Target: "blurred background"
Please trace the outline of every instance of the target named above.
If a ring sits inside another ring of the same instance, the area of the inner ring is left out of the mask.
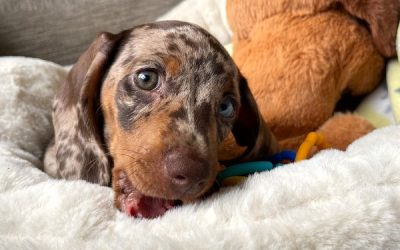
[[[64,65],[72,64],[100,31],[116,32],[115,33],[142,23],[153,21],[182,1],[180,0],[50,0],[0,0],[0,56],[23,56],[40,58]]]

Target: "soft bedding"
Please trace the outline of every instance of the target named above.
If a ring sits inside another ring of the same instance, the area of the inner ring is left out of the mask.
[[[52,135],[51,118],[51,98],[57,86],[66,75],[66,69],[58,65],[40,60],[16,57],[0,57],[0,249],[247,249],[313,249],[317,248],[334,249],[400,249],[400,126],[393,126],[380,129],[353,143],[346,152],[331,150],[322,151],[309,160],[283,166],[272,171],[250,176],[243,185],[224,190],[203,201],[173,209],[161,218],[150,220],[130,218],[114,209],[112,189],[80,181],[53,180],[41,171],[41,160],[46,144]]]

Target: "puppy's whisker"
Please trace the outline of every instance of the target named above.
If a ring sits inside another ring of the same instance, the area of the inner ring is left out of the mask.
[[[128,154],[121,153],[117,153],[117,155],[128,157],[131,160],[127,162],[128,164],[137,163],[142,164],[140,165],[145,165],[151,163],[157,163],[157,161],[151,159],[147,159],[145,160],[140,157],[136,157]],[[141,172],[142,172],[146,169],[142,169]]]
[[[121,148],[123,149],[118,149],[121,150],[131,152],[135,152],[143,154],[144,153],[136,150],[130,149],[125,149]],[[140,147],[139,145],[139,149],[145,150],[144,151],[144,152],[148,152],[151,150],[145,147]]]
[[[92,160],[86,164],[84,166],[82,169],[86,169],[87,168],[86,172],[89,173],[90,173],[93,168],[97,168],[97,166],[95,165],[98,165],[93,163],[95,163],[99,160],[96,158]]]

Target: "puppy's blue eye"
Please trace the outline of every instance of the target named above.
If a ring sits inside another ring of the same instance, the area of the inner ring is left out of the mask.
[[[235,112],[234,104],[232,98],[228,96],[226,98],[225,96],[220,104],[219,109],[219,114],[224,118],[231,118],[234,116]]]
[[[143,70],[138,72],[137,72],[134,79],[136,85],[140,88],[144,90],[151,90],[157,87],[158,86],[159,78],[158,73],[152,70]]]

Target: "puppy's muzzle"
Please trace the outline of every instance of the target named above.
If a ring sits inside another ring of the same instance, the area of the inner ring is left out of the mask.
[[[164,155],[163,168],[166,180],[171,190],[177,198],[183,199],[195,196],[202,192],[210,181],[211,177],[211,165],[210,161],[200,157],[198,153],[190,149],[179,148],[166,152]]]

